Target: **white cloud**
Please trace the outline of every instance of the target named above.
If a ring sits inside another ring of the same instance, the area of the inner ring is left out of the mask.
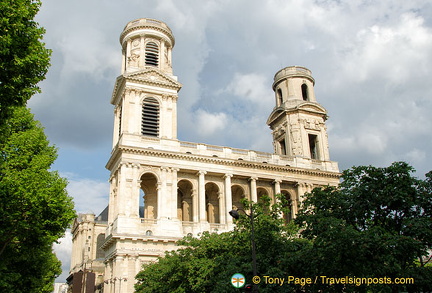
[[[359,135],[358,140],[358,147],[365,150],[365,151],[370,153],[376,155],[382,154],[386,149],[387,145],[387,140],[385,135],[378,130],[376,129],[364,129],[364,131]]]
[[[413,164],[418,163],[426,159],[427,156],[425,151],[414,148],[406,154],[407,159]]]
[[[67,277],[68,277],[68,273],[70,269],[71,260],[72,246],[72,235],[70,230],[69,229],[65,232],[65,236],[58,240],[59,243],[54,243],[53,248],[54,251],[58,259],[61,261],[62,265],[62,273],[56,280],[56,282],[60,282],[63,283],[65,282]]]
[[[363,28],[357,32],[351,43],[346,44],[341,52],[344,61],[342,64],[345,74],[353,77],[352,79],[358,82],[362,82],[366,80],[372,80],[377,78],[381,80],[387,79],[387,82],[398,83],[405,83],[411,78],[413,73],[418,77],[425,73],[429,68],[430,60],[429,56],[432,49],[432,32],[430,28],[426,28],[423,17],[410,13],[405,13],[400,16],[400,21],[398,25],[384,23],[380,24],[373,23],[369,27]]]
[[[74,174],[66,174],[62,176],[64,176],[68,179],[69,183],[67,189],[69,195],[73,197],[75,205],[75,210],[79,213],[93,213],[97,216],[108,205],[109,197],[109,183],[107,182],[86,178],[81,178]]]
[[[230,93],[248,101],[255,103],[255,107],[259,109],[260,105],[264,104],[265,105],[269,104],[269,101],[272,102],[271,97],[272,90],[269,86],[269,78],[260,74],[252,73],[246,74],[242,74],[236,73],[234,76],[232,81],[222,93],[228,94]]]
[[[196,112],[197,125],[197,129],[198,133],[204,137],[213,136],[216,132],[225,128],[227,124],[227,115],[224,113],[210,113],[201,109]]]
[[[66,172],[61,174],[62,176],[67,178],[69,183],[68,182],[67,190],[70,196],[73,197],[77,213],[93,213],[97,216],[108,204],[109,185],[107,182],[103,182],[87,178],[81,178],[75,174]],[[59,259],[62,263],[62,268],[63,272],[57,279],[58,282],[65,282],[67,276],[70,268],[72,245],[72,236],[69,228],[65,233],[65,236],[61,238],[58,242],[53,245],[53,249]]]
[[[62,36],[57,45],[58,50],[62,55],[64,61],[61,73],[63,82],[67,82],[68,79],[70,79],[72,74],[85,74],[96,82],[101,81],[99,80],[109,78],[112,76],[107,76],[106,72],[111,70],[119,72],[120,70],[121,59],[118,58],[120,50],[114,47],[110,41],[106,39],[102,32],[96,29],[87,26],[84,30],[76,29]]]

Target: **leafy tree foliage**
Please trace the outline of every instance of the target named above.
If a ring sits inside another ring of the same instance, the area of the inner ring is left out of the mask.
[[[282,197],[278,197],[278,203],[270,208],[268,200],[257,204],[246,203],[246,209],[254,211],[258,269],[261,280],[259,292],[431,292],[432,267],[428,264],[432,237],[432,172],[428,173],[425,180],[420,180],[412,176],[413,168],[402,162],[397,162],[386,168],[379,168],[368,166],[355,167],[343,172],[341,186],[317,188],[306,195],[295,222],[301,229],[292,224],[286,225],[280,216],[287,204]],[[186,238],[179,242],[181,249],[168,253],[156,263],[147,265],[137,276],[136,292],[234,292],[229,279],[235,273],[245,274],[247,283],[251,283],[252,276],[250,234],[251,229],[249,217],[243,216],[236,223],[234,231],[218,234],[205,233],[199,238]],[[395,285],[388,282],[403,277],[414,278],[414,285]],[[285,278],[285,285],[264,283],[264,276]],[[346,284],[334,284],[335,279],[349,277],[356,283]],[[359,278],[369,278],[382,284],[361,285]],[[295,277],[296,284],[293,280],[287,285],[288,276]],[[305,282],[308,277],[311,284]]]
[[[143,270],[137,276],[136,292],[232,292],[236,289],[230,284],[231,276],[238,272],[246,276],[246,282],[250,283],[253,276],[252,272],[251,245],[251,232],[250,219],[243,214],[237,221],[235,230],[219,234],[206,232],[199,238],[187,237],[177,243],[182,247],[176,251],[167,252],[165,257],[161,258],[155,263],[145,265]],[[247,210],[253,209],[255,221],[255,232],[258,273],[259,275],[282,276],[286,274],[285,262],[282,261],[285,255],[297,248],[293,243],[292,239],[296,229],[292,224],[286,226],[280,215],[286,208],[287,204],[283,197],[279,197],[280,203],[274,205],[270,208],[270,203],[268,199],[258,204],[245,203]],[[286,292],[286,288],[278,285],[268,285],[260,288],[260,292]]]
[[[30,97],[39,91],[38,82],[44,79],[49,66],[50,52],[41,41],[45,31],[33,20],[39,9],[41,4],[41,0],[0,0],[0,122],[10,114],[10,106],[23,106]]]
[[[301,233],[303,237],[312,241],[313,246],[303,251],[304,261],[310,263],[301,273],[309,276],[354,277],[387,277],[391,278],[410,277],[414,278],[416,284],[407,286],[399,285],[354,286],[336,285],[326,286],[321,284],[319,288],[329,292],[368,292],[373,288],[373,292],[397,292],[402,289],[415,292],[432,290],[432,267],[426,265],[432,242],[432,172],[427,173],[426,180],[420,180],[412,176],[413,168],[404,162],[397,162],[386,168],[380,168],[369,166],[354,167],[343,172],[341,185],[337,188],[331,187],[315,189],[307,197],[295,221],[304,228]]]
[[[1,127],[0,146],[0,292],[52,292],[51,286],[54,279],[60,272],[60,264],[51,251],[52,243],[61,237],[75,215],[72,200],[67,194],[66,189],[67,182],[57,172],[48,171],[56,158],[56,148],[50,146],[42,129],[38,122],[34,121],[33,116],[26,107],[16,107],[13,113]]]

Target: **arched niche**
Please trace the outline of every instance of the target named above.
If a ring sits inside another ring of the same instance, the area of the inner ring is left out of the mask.
[[[286,190],[281,190],[281,193],[285,199],[286,204],[283,206],[289,208],[289,211],[287,211],[283,213],[283,217],[286,223],[290,222],[293,218],[292,207],[292,202],[293,202],[291,193]]]
[[[140,217],[148,219],[157,219],[158,214],[157,207],[157,185],[158,181],[155,175],[151,173],[145,173],[140,177],[141,182],[140,201]]]
[[[193,221],[193,201],[192,197],[193,187],[192,183],[188,180],[183,179],[178,182],[177,187],[177,216],[179,220],[184,221]]]
[[[206,210],[207,217],[207,221],[210,223],[220,223],[220,218],[219,197],[219,193],[220,191],[218,186],[214,183],[210,182],[205,185]]]
[[[245,197],[245,192],[243,188],[239,185],[234,185],[231,187],[232,199],[232,208],[235,209],[244,209],[244,207],[242,203],[241,202]]]

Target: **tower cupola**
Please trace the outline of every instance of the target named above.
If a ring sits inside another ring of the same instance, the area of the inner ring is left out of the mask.
[[[317,102],[314,91],[315,81],[310,70],[304,67],[295,66],[291,66],[282,69],[276,73],[274,78],[273,89],[275,93],[275,101],[276,105],[269,117],[267,123],[270,127],[272,131],[274,149],[276,154],[298,157],[301,157],[307,160],[326,161],[330,160],[329,156],[327,132],[325,122],[327,118],[327,111]]]
[[[283,106],[288,107],[297,105],[305,101],[316,102],[314,91],[315,80],[313,78],[310,70],[304,67],[296,66],[291,66],[282,69],[277,72],[274,77],[273,90],[275,91],[276,99],[276,106],[278,107]]]
[[[171,30],[164,22],[147,18],[144,18],[132,21],[127,24],[120,36],[120,41],[122,48],[123,57],[122,68],[122,74],[140,71],[146,68],[151,67],[156,68],[167,74],[172,74],[172,56],[171,56],[175,41],[174,37]]]

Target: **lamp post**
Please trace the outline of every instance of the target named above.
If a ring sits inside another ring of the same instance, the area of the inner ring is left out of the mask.
[[[229,213],[233,218],[237,220],[240,216],[239,211],[241,211],[250,219],[251,227],[251,237],[252,257],[252,262],[253,276],[257,276],[257,271],[256,250],[255,238],[254,223],[254,219],[253,206],[251,206],[251,209],[250,214],[247,214],[245,210],[242,209],[232,210]],[[253,284],[253,292],[258,292],[256,284]]]

